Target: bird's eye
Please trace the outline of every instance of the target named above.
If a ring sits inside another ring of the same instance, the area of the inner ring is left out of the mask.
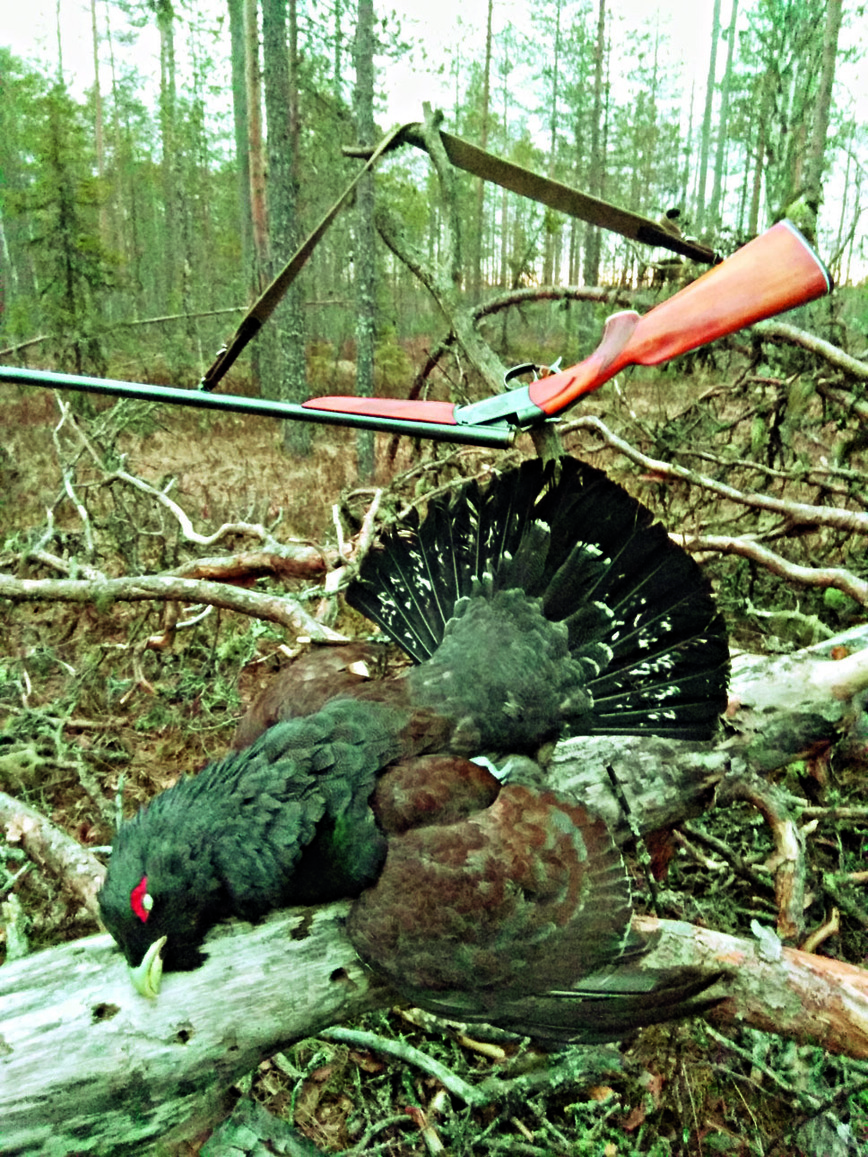
[[[134,913],[143,923],[147,921],[150,912],[153,907],[153,898],[147,891],[147,877],[143,876],[139,883],[132,891],[130,897],[130,902],[131,908]]]

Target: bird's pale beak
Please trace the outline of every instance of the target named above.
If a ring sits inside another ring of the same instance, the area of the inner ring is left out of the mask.
[[[138,967],[129,969],[130,977],[134,988],[145,997],[152,999],[158,995],[160,988],[163,969],[163,962],[160,954],[167,940],[167,936],[162,936],[151,944]]]

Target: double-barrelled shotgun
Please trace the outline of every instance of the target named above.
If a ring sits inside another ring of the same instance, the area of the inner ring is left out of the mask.
[[[618,312],[607,319],[599,346],[588,358],[569,368],[471,404],[347,396],[317,397],[300,404],[209,392],[0,366],[0,381],[92,392],[287,419],[364,428],[450,442],[488,446],[508,446],[519,431],[530,430],[559,415],[584,395],[595,390],[630,365],[658,365],[764,319],[819,298],[833,288],[829,271],[801,233],[789,221],[780,222],[643,316],[633,311]]]

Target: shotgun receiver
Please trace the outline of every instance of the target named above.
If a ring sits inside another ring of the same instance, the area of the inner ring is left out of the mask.
[[[314,397],[301,405],[270,400],[0,366],[0,381],[85,391],[294,420],[367,428],[445,441],[496,447],[510,445],[517,431],[530,429],[562,413],[582,396],[597,389],[629,365],[656,365],[776,314],[811,301],[831,291],[832,283],[828,270],[800,232],[789,221],[782,221],[643,316],[633,311],[617,312],[606,321],[601,343],[589,357],[574,366],[525,385],[462,407],[448,402],[345,396]]]

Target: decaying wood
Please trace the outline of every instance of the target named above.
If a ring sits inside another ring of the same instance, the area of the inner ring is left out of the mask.
[[[644,965],[687,964],[704,968],[719,967],[728,974],[720,987],[726,998],[708,1017],[717,1024],[742,1024],[824,1048],[828,1051],[861,1059],[868,1058],[868,970],[792,948],[780,948],[780,956],[764,955],[763,944],[675,921],[658,921],[651,917],[636,917],[633,924],[644,932],[659,931],[660,940]]]
[[[775,893],[778,908],[777,931],[782,941],[801,941],[804,934],[804,920],[806,881],[806,868],[804,838],[791,814],[789,803],[781,790],[752,773],[723,783],[717,797],[718,805],[740,799],[749,802],[761,812],[770,829],[775,849],[774,857]]]
[[[47,871],[50,876],[61,879],[65,890],[73,896],[93,919],[98,919],[97,895],[106,871],[93,854],[55,826],[39,812],[4,792],[0,792],[0,829],[7,844],[21,847],[32,861]]]
[[[297,1038],[391,1001],[389,991],[375,983],[356,958],[341,928],[346,904],[317,909],[289,911],[256,928],[225,929],[208,943],[209,959],[197,972],[166,976],[159,1000],[149,1001],[132,991],[119,953],[108,936],[94,937],[35,955],[0,970],[0,1154],[44,1155],[142,1153],[194,1134],[220,1115],[223,1095],[236,1079]],[[642,930],[657,932],[659,940],[644,964],[649,968],[681,963],[727,973],[718,990],[724,1000],[711,1016],[717,1023],[741,1023],[857,1057],[868,1057],[868,971],[787,948],[775,959],[765,959],[763,945],[684,924],[642,917],[635,922]]]
[[[858,380],[868,380],[868,365],[865,360],[853,357],[838,347],[822,338],[790,324],[779,320],[769,320],[755,325],[753,331],[763,338],[788,342],[799,346],[822,358],[831,366]],[[824,383],[820,382],[817,387],[822,391]]]
[[[610,767],[642,832],[668,827],[705,810],[726,778],[744,776],[748,771],[767,773],[840,740],[852,715],[852,700],[868,686],[868,626],[863,625],[790,655],[766,656],[742,655],[734,657],[724,737],[703,744],[652,737],[593,736],[570,739],[556,746],[548,772],[551,781],[574,792],[625,839],[629,837],[621,805],[609,779]]]
[[[177,568],[173,573],[186,578],[231,582],[238,580],[251,585],[260,578],[273,576],[280,579],[303,578],[315,581],[341,562],[341,556],[333,550],[328,551],[311,544],[290,544],[282,548],[280,552],[256,550],[241,551],[234,554],[209,558],[197,558]]]
[[[346,637],[317,622],[298,601],[285,597],[244,590],[224,583],[199,579],[190,579],[172,575],[147,575],[125,578],[110,578],[97,581],[65,579],[18,579],[8,574],[0,574],[0,597],[15,602],[25,601],[91,603],[103,608],[116,600],[125,602],[178,600],[188,603],[204,603],[279,624],[296,634],[323,641],[348,641]]]
[[[788,500],[774,495],[742,491],[718,478],[663,460],[650,457],[612,431],[603,421],[594,415],[586,415],[563,424],[562,433],[584,430],[592,431],[611,446],[646,470],[661,478],[690,483],[719,498],[753,509],[781,515],[794,525],[819,525],[831,527],[850,533],[865,534],[868,530],[868,514],[843,508],[814,505]],[[685,534],[684,541],[689,545],[691,535]]]
[[[180,1131],[188,1137],[220,1115],[220,1099],[234,1081],[293,1040],[387,1002],[385,990],[373,983],[340,929],[346,906],[336,905],[318,910],[294,910],[256,928],[241,926],[210,941],[208,961],[194,973],[166,975],[159,1000],[149,1001],[134,992],[120,954],[109,935],[93,937],[36,954],[0,968],[0,1154],[41,1155],[143,1153]]]

